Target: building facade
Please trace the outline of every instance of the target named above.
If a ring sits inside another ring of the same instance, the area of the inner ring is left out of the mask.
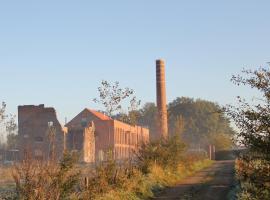
[[[114,120],[107,116],[102,113],[89,109],[85,109],[80,113],[65,126],[70,130],[75,129],[83,124],[94,124],[95,150],[95,161],[102,161],[106,159],[108,152],[112,152],[114,158],[119,160],[124,159],[132,158],[134,155],[134,153],[142,143],[146,143],[149,142],[149,130],[145,128],[138,126],[132,126],[122,122]],[[79,138],[75,136],[75,140],[71,141],[77,143],[82,143]]]
[[[62,127],[57,118],[55,108],[47,108],[42,105],[36,106],[32,105],[18,106],[18,114],[19,142],[18,146],[19,150],[19,158],[20,160],[24,159],[26,155],[30,155],[36,159],[60,159],[65,151],[75,151],[80,153],[80,162],[91,163],[98,161],[106,160],[107,153],[111,152],[114,158],[119,160],[131,158],[133,157],[140,144],[149,142],[149,130],[139,126],[132,126],[116,120],[114,120],[102,113],[89,109],[85,109],[63,127]]]
[[[58,120],[56,116],[56,112],[54,108],[46,108],[43,104],[38,106],[31,105],[23,106],[18,106],[18,132],[19,142],[18,146],[19,150],[19,159],[23,159],[27,154],[36,159],[57,159],[62,157],[65,147],[65,135],[67,132],[66,128],[62,127]]]

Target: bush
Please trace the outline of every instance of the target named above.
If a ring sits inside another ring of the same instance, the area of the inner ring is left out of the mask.
[[[79,181],[80,171],[75,169],[75,164],[77,160],[77,156],[75,155],[66,153],[60,163],[56,163],[55,161],[40,161],[34,160],[29,157],[19,164],[14,166],[13,172],[13,177],[16,184],[16,189],[17,195],[20,200],[60,200],[71,199],[76,193],[76,187]]]
[[[114,160],[112,154],[112,152],[109,152],[107,157],[107,161],[99,163],[100,164],[96,165],[92,175],[86,178],[86,183],[81,184],[81,191],[83,191],[81,197],[83,199],[94,199],[107,193],[118,188],[124,188],[126,183],[128,182],[128,179],[133,178],[133,171],[134,169],[130,163],[128,162],[121,164],[121,165]]]
[[[149,173],[149,169],[153,164],[158,165],[164,168],[171,168],[176,169],[179,163],[182,159],[184,150],[185,150],[185,144],[176,136],[174,136],[167,140],[163,139],[158,141],[148,143],[141,146],[136,154],[138,165],[139,169],[145,174]]]
[[[245,155],[238,159],[236,163],[236,165],[237,177],[240,183],[240,189],[241,189],[237,197],[241,200],[253,200],[270,199],[270,162],[253,153],[248,154],[250,155]]]

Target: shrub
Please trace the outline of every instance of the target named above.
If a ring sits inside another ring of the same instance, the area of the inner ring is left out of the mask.
[[[241,200],[254,199],[252,200],[270,199],[270,162],[260,157],[258,154],[256,156],[253,152],[248,155],[244,155],[240,158],[237,160],[236,165],[237,177],[240,183],[240,189],[241,189],[237,197]]]
[[[118,188],[124,188],[126,183],[127,183],[127,180],[133,177],[133,168],[129,163],[129,162],[124,163],[121,165],[114,160],[112,154],[112,152],[109,152],[107,157],[107,161],[97,164],[94,171],[93,172],[88,178],[87,176],[87,184],[83,183],[81,186],[81,190],[83,191],[81,197],[83,199],[94,199],[98,196],[102,196],[102,195]]]
[[[163,139],[145,144],[142,145],[136,153],[136,160],[138,164],[139,169],[141,169],[144,174],[150,173],[149,172],[150,167],[154,164],[156,164],[164,168],[172,168],[176,169],[179,163],[182,159],[184,150],[185,148],[185,144],[176,136],[174,136],[167,140]]]
[[[32,160],[29,156],[21,163],[14,166],[13,172],[13,177],[16,184],[16,189],[19,200],[59,200],[70,199],[76,192],[76,185],[78,184],[80,173],[79,171],[75,169],[75,164],[77,160],[77,156],[76,155],[65,153],[60,163],[56,163],[55,161],[50,161]]]

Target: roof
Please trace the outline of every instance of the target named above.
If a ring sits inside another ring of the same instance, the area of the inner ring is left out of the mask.
[[[89,109],[86,109],[94,115],[101,120],[111,120],[113,119],[103,113],[93,110]]]

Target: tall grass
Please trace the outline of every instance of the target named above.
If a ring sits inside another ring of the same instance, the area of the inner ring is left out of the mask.
[[[12,183],[13,182],[11,170],[11,167],[6,167],[2,166],[2,168],[0,165],[0,186],[5,185],[8,183]]]
[[[127,199],[134,200],[147,199],[153,197],[157,193],[167,187],[172,186],[179,182],[184,178],[212,164],[211,160],[203,159],[192,163],[187,167],[183,164],[179,164],[176,171],[169,170],[162,167],[158,165],[154,165],[150,167],[150,172],[146,175],[139,171],[137,173],[131,180],[126,181],[124,187],[118,188],[98,197],[96,198],[99,200],[118,200]]]
[[[112,154],[108,154],[106,162],[97,164],[94,168],[84,169],[84,174],[77,164],[76,156],[69,154],[65,154],[63,160],[59,163],[54,160],[44,161],[39,161],[27,158],[21,163],[14,166],[12,175],[16,185],[16,191],[17,199],[22,200],[87,200],[95,199],[100,200],[117,200],[128,199],[132,200],[145,199],[153,197],[155,193],[166,187],[173,185],[185,177],[211,164],[211,161],[207,160],[204,156],[196,154],[185,154],[185,145],[177,138],[172,138],[169,140],[163,140],[156,142],[142,145],[140,149],[136,153],[136,159],[132,161],[127,161],[120,164],[113,159]],[[82,167],[87,168],[87,166]]]

